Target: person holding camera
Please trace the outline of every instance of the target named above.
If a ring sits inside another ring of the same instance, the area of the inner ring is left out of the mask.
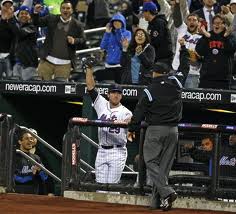
[[[113,16],[111,20],[106,26],[106,31],[103,37],[100,45],[101,49],[105,51],[106,56],[105,61],[105,70],[101,70],[96,72],[96,80],[100,81],[105,80],[113,80],[117,83],[121,83],[121,78],[123,73],[123,69],[120,63],[121,63],[122,47],[122,41],[126,39],[127,39],[129,43],[131,39],[131,32],[127,30],[126,29],[126,20],[124,16],[120,13],[118,13]]]

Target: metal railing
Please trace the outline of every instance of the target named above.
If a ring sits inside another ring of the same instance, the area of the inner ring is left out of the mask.
[[[57,177],[57,176],[47,169],[42,165],[40,164],[28,155],[22,151],[18,149],[16,149],[16,153],[17,153],[23,156],[30,161],[40,168],[42,170],[45,172],[57,181],[61,183],[61,179]]]
[[[235,178],[221,176],[220,172],[219,157],[221,149],[221,137],[222,133],[229,134],[236,134],[236,126],[231,126],[215,124],[201,124],[183,123],[179,123],[178,126],[179,131],[183,133],[196,133],[198,136],[200,131],[203,135],[210,133],[214,140],[214,145],[212,153],[212,163],[211,169],[212,171],[211,176],[205,175],[189,175],[183,174],[170,176],[169,182],[180,195],[185,196],[190,196],[188,195],[206,197],[211,199],[218,198],[236,199],[235,189],[230,187],[235,187],[236,182]],[[76,189],[90,191],[100,190],[113,191],[124,191],[132,193],[135,192],[139,194],[143,194],[151,191],[150,187],[146,186],[145,181],[145,176],[144,176],[146,168],[140,165],[139,170],[139,174],[138,185],[122,184],[100,184],[81,180],[79,176],[72,176],[71,181],[71,185]],[[71,134],[79,140],[84,137],[79,130],[83,126],[115,127],[126,128],[127,124],[120,122],[108,121],[94,120],[90,120],[86,118],[75,117],[70,119],[69,124]],[[145,132],[141,132],[139,154],[143,163],[142,151]],[[77,169],[78,160],[73,166],[72,173]],[[185,163],[186,167],[182,166],[180,170],[185,170],[191,166]],[[146,127],[145,124],[140,125],[143,131]],[[68,145],[73,144],[75,140],[68,142]],[[70,156],[71,156],[70,151],[64,154]],[[185,186],[190,183],[194,185],[188,186]],[[126,174],[132,173],[131,171]]]
[[[63,156],[63,154],[59,151],[49,144],[44,140],[40,137],[34,133],[29,129],[27,127],[16,125],[21,129],[26,130],[28,132],[40,142],[46,147],[57,155],[62,158]],[[82,159],[80,160],[82,164],[89,168],[89,169],[93,170],[95,169],[83,160]],[[84,173],[86,173],[86,171],[81,168],[80,170]]]
[[[105,31],[106,27],[99,27],[101,28],[96,28],[85,30],[84,31],[85,34],[93,33],[96,32]],[[38,42],[46,40],[45,39],[45,37],[41,37],[43,38],[38,38],[37,40]]]

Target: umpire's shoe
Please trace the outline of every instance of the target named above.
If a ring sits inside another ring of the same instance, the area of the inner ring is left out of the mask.
[[[177,198],[177,194],[178,193],[174,192],[172,193],[166,197],[167,198],[161,200],[161,204],[160,206],[163,211],[167,211],[171,209],[172,205],[172,204]]]

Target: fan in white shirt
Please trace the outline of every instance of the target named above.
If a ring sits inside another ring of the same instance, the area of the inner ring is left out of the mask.
[[[201,37],[201,36],[202,35],[198,34],[199,21],[199,17],[195,14],[190,14],[188,15],[186,21],[186,25],[182,20],[182,15],[180,10],[179,3],[176,2],[175,7],[174,5],[173,15],[174,23],[178,34],[177,39],[184,38],[186,43],[185,44],[186,48],[188,49],[190,56],[190,68],[188,76],[185,85],[185,87],[190,88],[196,88],[198,87],[199,77],[200,64],[198,61],[198,57],[195,51],[195,47],[198,41]],[[179,63],[180,51],[180,46],[178,42],[177,42],[175,55],[172,64],[173,69],[176,70],[178,69],[180,62]]]

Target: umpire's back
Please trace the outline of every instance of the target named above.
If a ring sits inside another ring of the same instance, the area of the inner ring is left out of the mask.
[[[146,94],[150,103],[148,110],[146,113],[146,122],[150,125],[164,125],[162,124],[172,125],[170,124],[176,125],[182,117],[182,102],[181,97],[182,85],[179,81],[175,76],[162,75],[153,79],[153,83],[146,89],[144,91]]]

